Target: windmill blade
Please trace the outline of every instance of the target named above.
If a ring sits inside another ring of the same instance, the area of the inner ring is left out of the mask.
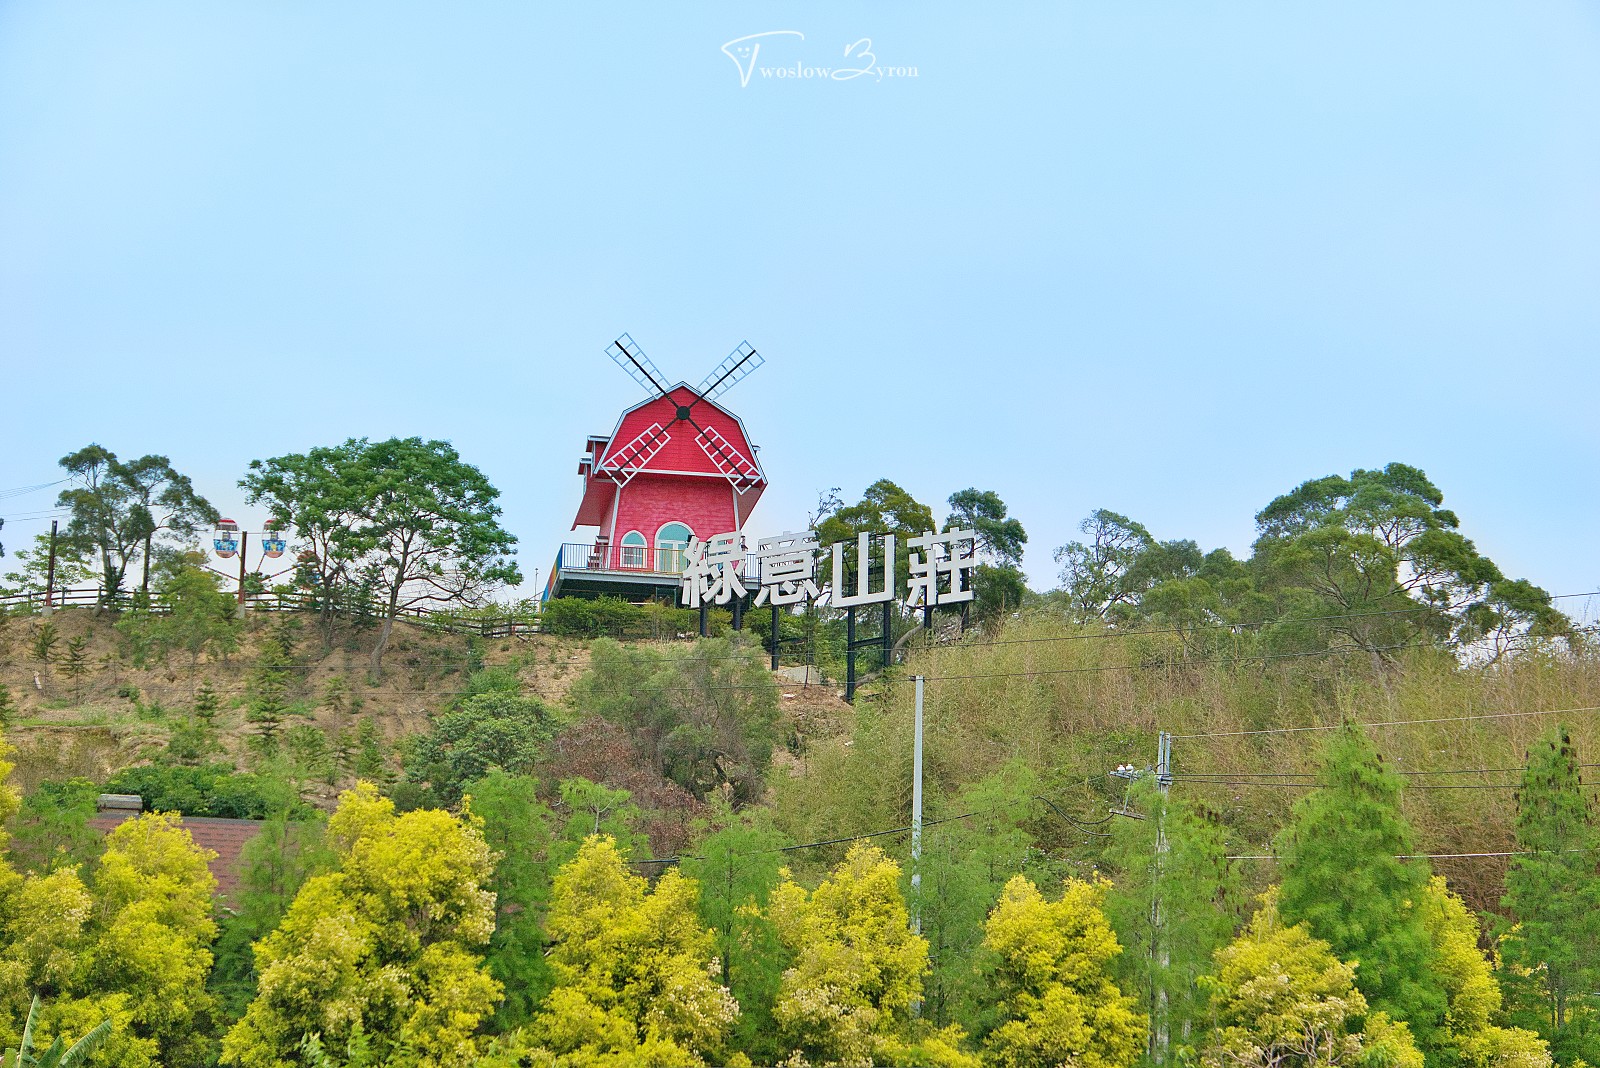
[[[707,375],[696,389],[702,399],[712,401],[764,364],[764,358],[745,340]]]
[[[659,423],[653,423],[628,443],[610,454],[600,466],[598,470],[611,474],[620,486],[626,486],[670,440],[670,433]]]
[[[761,475],[759,468],[739,451],[721,434],[713,427],[708,426],[700,429],[694,441],[736,490],[741,492],[760,481]]]
[[[624,333],[604,351],[607,355],[645,390],[655,395],[665,395],[667,391],[664,377],[628,333]]]

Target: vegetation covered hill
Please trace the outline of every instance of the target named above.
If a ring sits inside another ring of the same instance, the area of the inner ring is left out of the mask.
[[[96,446],[63,460],[75,480],[63,564],[102,575],[97,607],[0,618],[0,726],[14,752],[0,769],[0,1043],[106,1033],[87,1065],[390,1068],[749,1064],[1283,1068],[1542,1068],[1600,1063],[1600,854],[1589,769],[1600,762],[1600,650],[1543,592],[1478,554],[1424,473],[1401,464],[1311,480],[1264,507],[1249,557],[1156,537],[1132,519],[1099,509],[1059,551],[1061,588],[1027,592],[1018,567],[1026,535],[994,493],[958,491],[945,525],[976,531],[972,629],[906,612],[889,619],[896,656],[867,662],[857,702],[768,670],[761,612],[748,633],[682,641],[464,636],[407,623],[400,609],[412,596],[470,607],[513,572],[492,489],[444,443],[412,440],[344,445],[254,464],[244,485],[300,539],[290,593],[317,612],[236,612],[236,601],[185,545],[208,508],[159,456],[126,463]],[[815,523],[825,540],[932,529],[933,510],[881,479],[854,505],[824,498]],[[236,894],[217,907],[210,875],[181,820],[206,815],[259,819]],[[789,663],[840,675],[841,614],[813,607],[778,620]],[[683,630],[674,609],[567,603],[546,613],[546,626],[592,636],[620,613],[649,619],[653,636]],[[102,838],[87,826],[98,791],[138,793],[149,811]],[[925,823],[912,832],[914,678],[925,683]],[[38,546],[9,579],[38,588]]]

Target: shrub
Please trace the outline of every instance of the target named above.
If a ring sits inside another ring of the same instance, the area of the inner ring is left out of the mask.
[[[146,811],[171,811],[190,816],[261,819],[283,807],[286,795],[280,784],[253,774],[236,773],[229,764],[215,763],[198,767],[148,765],[122,770],[104,785],[108,792],[140,795]]]

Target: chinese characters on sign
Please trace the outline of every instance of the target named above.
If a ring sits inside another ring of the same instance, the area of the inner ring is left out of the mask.
[[[761,582],[754,604],[778,607],[809,603],[845,608],[889,602],[895,599],[894,576],[898,541],[893,534],[858,534],[854,547],[854,582],[847,582],[846,554],[849,543],[831,545],[832,582],[820,589],[815,577],[821,548],[814,530],[759,539],[754,557]],[[971,601],[975,595],[969,580],[976,566],[975,531],[969,529],[927,534],[906,540],[910,568],[904,600],[909,608],[931,608]],[[716,535],[704,542],[691,539],[682,576],[683,602],[687,608],[727,604],[746,595],[744,539],[737,531]],[[877,537],[882,562],[880,588],[873,589],[872,539]]]
[[[743,598],[746,593],[739,573],[744,563],[744,539],[738,531],[716,535],[704,542],[692,536],[686,551],[686,561],[681,580],[685,607],[698,608],[704,605],[729,603],[736,597]]]

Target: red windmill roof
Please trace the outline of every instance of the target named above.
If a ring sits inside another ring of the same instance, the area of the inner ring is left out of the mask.
[[[766,487],[766,477],[740,418],[714,401],[703,398],[694,388],[681,381],[660,395],[649,398],[624,411],[610,436],[591,436],[579,470],[586,478],[585,492],[573,526],[601,525],[615,485],[639,473],[670,477],[727,479],[739,494],[741,514],[747,515]],[[680,419],[681,410],[688,408],[689,420]]]

